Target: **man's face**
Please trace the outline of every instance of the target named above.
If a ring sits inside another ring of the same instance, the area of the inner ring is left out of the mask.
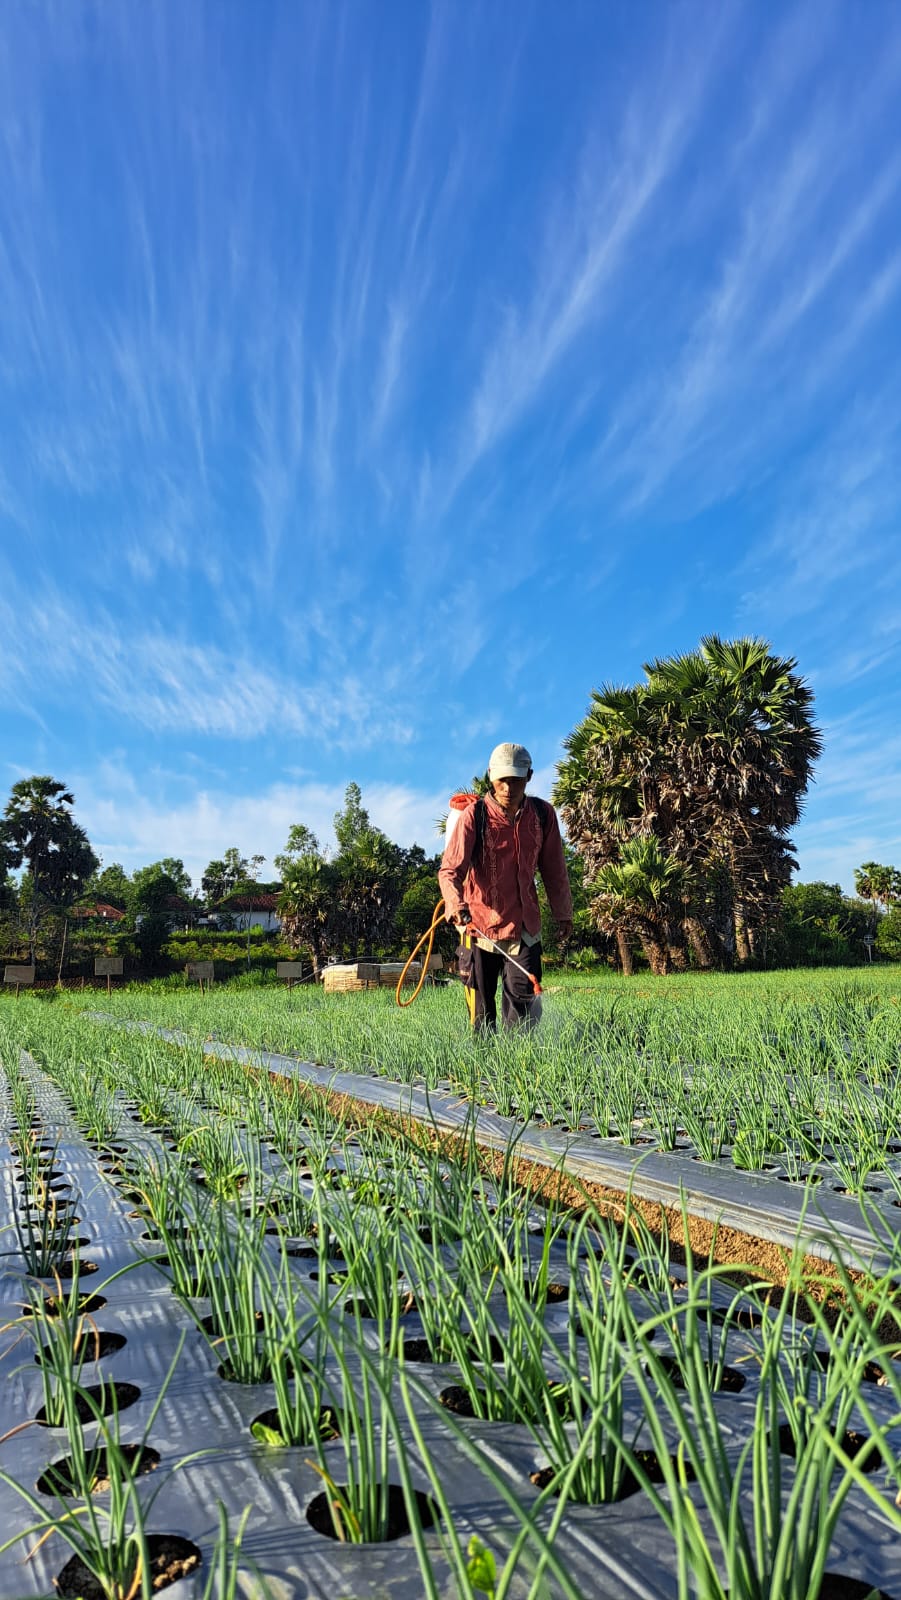
[[[505,777],[493,779],[493,789],[496,799],[504,810],[518,809],[524,797],[528,781],[527,777]]]

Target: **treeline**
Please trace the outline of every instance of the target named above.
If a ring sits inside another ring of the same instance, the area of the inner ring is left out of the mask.
[[[901,871],[869,861],[855,872],[856,897],[829,883],[791,883],[796,857],[791,839],[821,747],[811,692],[791,659],[776,657],[764,640],[709,637],[692,653],[646,663],[643,682],[595,690],[586,717],[570,735],[553,794],[567,829],[566,855],[574,896],[574,937],[565,954],[582,965],[605,961],[629,973],[644,965],[654,972],[849,963],[901,958]],[[297,822],[273,864],[278,877],[263,882],[263,855],[244,856],[235,846],[208,864],[196,893],[181,858],[168,857],[128,874],[117,864],[104,868],[73,814],[74,798],[64,785],[47,776],[17,782],[0,823],[0,955],[51,954],[75,927],[83,939],[90,921],[96,941],[130,940],[136,959],[151,969],[171,949],[175,928],[190,931],[194,951],[202,937],[228,938],[230,930],[246,931],[246,962],[251,965],[251,920],[261,895],[280,920],[283,949],[304,952],[318,971],[329,958],[402,955],[429,924],[438,895],[439,854],[399,846],[371,821],[357,783],[350,783],[334,820],[335,848],[325,850],[306,824]],[[123,924],[118,934],[97,926],[106,906]],[[555,931],[545,908],[542,942],[555,955]],[[217,934],[202,935],[196,925],[211,914],[217,921]],[[454,933],[442,927],[438,947],[453,948]]]
[[[35,961],[48,973],[88,972],[95,954],[122,954],[134,969],[157,971],[205,957],[257,966],[274,964],[276,957],[305,953],[317,968],[329,957],[392,956],[431,922],[441,852],[430,855],[418,845],[403,849],[371,823],[357,783],[348,784],[343,807],[333,818],[337,849],[326,853],[308,827],[297,823],[273,864],[280,876],[268,882],[261,879],[263,855],[245,856],[234,846],[206,866],[198,894],[181,858],[171,856],[128,873],[118,862],[104,868],[73,814],[74,796],[64,785],[51,777],[36,777],[16,783],[0,822],[0,959]],[[260,908],[282,928],[264,933],[251,926]],[[442,928],[437,946],[449,955],[455,936]]]

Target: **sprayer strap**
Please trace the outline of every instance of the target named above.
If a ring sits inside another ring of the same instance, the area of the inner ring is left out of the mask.
[[[487,824],[487,807],[484,799],[480,798],[475,801],[475,836],[470,868],[477,867],[481,863],[484,846],[484,840]],[[550,805],[539,797],[527,796],[525,803],[530,803],[538,813],[542,831],[542,845],[546,838],[549,824]]]

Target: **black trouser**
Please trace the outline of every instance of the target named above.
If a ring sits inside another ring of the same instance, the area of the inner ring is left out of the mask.
[[[472,964],[472,985],[475,995],[474,1029],[495,1030],[497,1025],[496,993],[498,977],[502,975],[502,1020],[505,1028],[523,1024],[530,1027],[536,1023],[540,1014],[540,1006],[527,976],[518,968],[523,967],[540,982],[542,974],[540,942],[531,946],[521,943],[519,953],[515,958],[517,966],[498,953],[474,945],[471,950]]]

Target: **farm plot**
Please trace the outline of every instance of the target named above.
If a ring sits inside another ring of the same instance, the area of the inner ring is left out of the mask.
[[[849,978],[843,973],[789,974],[653,981],[637,989],[608,978],[589,989],[563,986],[548,998],[546,1019],[535,1033],[486,1041],[469,1036],[456,988],[426,991],[413,1011],[399,1015],[387,992],[330,996],[308,990],[242,989],[199,994],[169,989],[121,991],[106,1008],[115,1016],[145,1019],[201,1040],[211,1036],[339,1069],[383,1076],[394,1081],[450,1090],[524,1123],[537,1123],[664,1151],[683,1151],[708,1163],[724,1159],[741,1171],[775,1170],[792,1185],[822,1180],[855,1197],[878,1180],[901,1198],[901,998],[894,971],[877,971],[871,976]]]
[[[457,1151],[336,1116],[321,1099],[156,1038],[102,1029],[45,1006],[19,1003],[1,1019],[0,1054],[5,1071],[4,1441],[0,1448],[3,1541],[0,1595],[149,1595],[158,1577],[172,1578],[172,1598],[240,1592],[278,1595],[703,1595],[736,1597],[900,1594],[901,1374],[895,1314],[901,1251],[881,1275],[808,1281],[798,1255],[780,1288],[671,1250],[631,1211],[617,1218],[531,1206],[514,1180],[514,1161],[488,1181],[472,1144]],[[98,1589],[65,1564],[77,1555],[102,1574]]]

